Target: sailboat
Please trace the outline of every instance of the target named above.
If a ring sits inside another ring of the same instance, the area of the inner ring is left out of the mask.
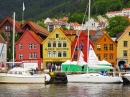
[[[88,73],[88,72],[84,74],[67,74],[68,83],[69,82],[74,82],[89,83],[119,83],[123,82],[122,77],[120,76],[111,76],[113,75],[109,76],[111,75],[107,75],[104,73],[105,74],[97,73]],[[109,66],[101,66],[97,65],[99,64],[99,62],[94,51],[93,50],[92,46],[90,44],[89,53],[88,62],[88,66],[89,68],[98,69],[114,69],[113,67]],[[83,61],[84,60],[80,60],[79,62]],[[82,58],[84,57],[80,58],[80,59],[84,59]],[[80,52],[82,52],[81,50]]]
[[[88,47],[89,47],[87,55],[88,55],[87,69],[87,73],[83,74],[67,74],[67,76],[68,82],[83,83],[119,83],[123,82],[123,80],[121,76],[120,75],[118,76],[112,76],[112,75],[110,76],[105,74],[104,76],[104,74],[96,73],[89,73],[88,71],[88,67],[91,68],[98,69],[102,69],[100,68],[105,69],[114,69],[110,66],[101,66],[97,65],[99,64],[98,58],[97,58],[95,53],[91,45],[89,45],[89,26],[88,28]],[[79,64],[82,64],[84,58],[83,57],[83,52],[81,51],[80,50],[80,54],[82,54],[82,55],[78,56],[80,57],[78,61]],[[89,1],[89,14],[90,12],[90,0]],[[88,23],[89,21],[90,15],[87,16],[89,16],[88,19]]]

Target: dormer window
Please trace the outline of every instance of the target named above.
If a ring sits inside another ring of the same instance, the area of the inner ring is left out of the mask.
[[[5,26],[5,30],[6,32],[10,32],[11,31],[11,27],[9,26]]]
[[[56,38],[59,38],[59,34],[56,34]]]

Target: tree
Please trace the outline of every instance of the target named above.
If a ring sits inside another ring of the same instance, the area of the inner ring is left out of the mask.
[[[42,19],[42,21],[39,21],[38,24],[39,25],[46,29],[47,29],[47,27],[44,23],[45,19]]]
[[[107,33],[112,37],[115,37],[116,35],[117,34],[124,31],[125,28],[130,24],[129,20],[125,17],[120,16],[117,16],[113,17],[108,20],[108,24],[106,28]]]
[[[84,14],[79,13],[81,14],[77,13],[76,13],[74,14],[70,16],[69,15],[68,21],[71,22],[79,22],[77,23],[81,24],[86,21],[83,21],[84,15]]]
[[[3,37],[5,41],[7,41],[6,34],[5,36],[4,32],[0,32],[1,36]]]

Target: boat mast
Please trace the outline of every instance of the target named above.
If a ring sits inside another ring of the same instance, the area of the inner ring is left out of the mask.
[[[13,67],[14,65],[14,51],[15,47],[14,49],[15,45],[15,11],[13,14]]]
[[[89,0],[89,4],[88,17],[88,39],[87,43],[88,41],[87,46],[87,74],[88,72],[88,62],[89,50],[89,36],[90,30],[89,32],[90,20],[90,8],[91,0]]]

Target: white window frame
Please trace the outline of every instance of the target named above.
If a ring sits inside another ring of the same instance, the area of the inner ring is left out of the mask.
[[[19,44],[19,49],[22,50],[23,46],[22,44]]]
[[[23,59],[23,54],[19,54],[19,59]]]

